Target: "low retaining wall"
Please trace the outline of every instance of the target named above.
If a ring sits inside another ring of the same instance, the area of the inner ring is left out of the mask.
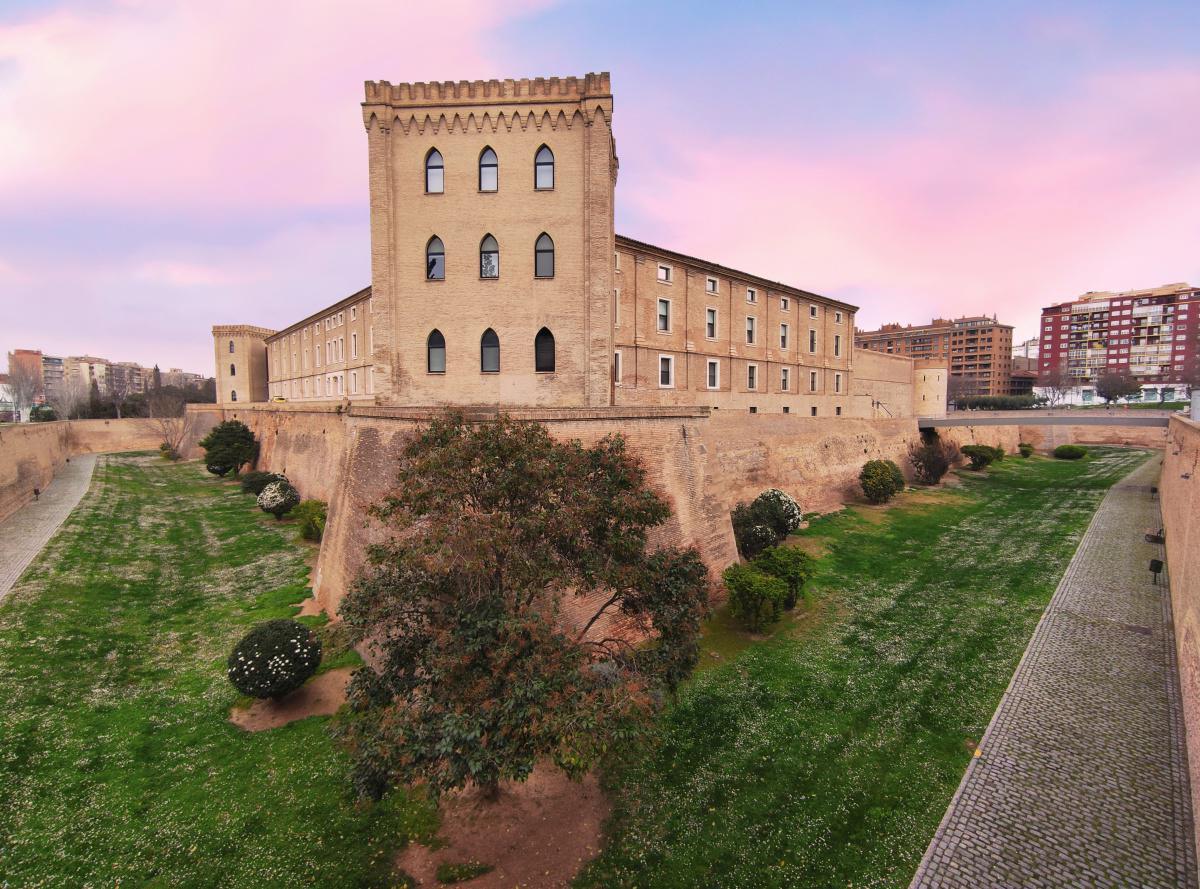
[[[1178,417],[1172,419],[1167,432],[1167,445],[1159,484],[1174,621],[1193,801],[1200,801],[1200,423]],[[1197,842],[1200,847],[1200,822],[1198,822]]]

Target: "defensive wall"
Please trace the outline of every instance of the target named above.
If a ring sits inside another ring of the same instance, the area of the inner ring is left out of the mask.
[[[1166,542],[1167,570],[1170,586],[1190,770],[1193,801],[1200,801],[1200,422],[1173,416],[1170,422],[1159,485]],[[1196,838],[1200,846],[1200,830]],[[1144,529],[1130,529],[1139,533]]]
[[[105,420],[101,419],[0,425],[0,521],[34,498],[34,489],[46,489],[60,467],[74,454],[148,450],[157,450],[162,439],[153,421],[145,419]],[[196,441],[207,431],[198,424],[212,420],[202,413],[193,420],[193,429],[184,448],[194,452]]]

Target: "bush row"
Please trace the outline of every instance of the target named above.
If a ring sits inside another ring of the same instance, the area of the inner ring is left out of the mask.
[[[727,590],[731,614],[749,630],[758,632],[779,619],[783,611],[793,609],[803,593],[803,587],[813,573],[813,559],[796,547],[774,546],[764,551],[748,564],[735,564],[728,567],[722,575]]]

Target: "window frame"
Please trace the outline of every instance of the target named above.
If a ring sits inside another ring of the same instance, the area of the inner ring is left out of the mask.
[[[718,325],[719,311],[718,307],[705,306],[705,338],[712,341],[719,339],[719,329]],[[709,331],[711,326],[711,334]]]
[[[657,367],[657,371],[658,387],[662,389],[675,389],[675,359],[673,355],[659,353],[659,359]],[[664,384],[662,381],[663,361],[667,362],[669,382]]]
[[[754,392],[758,391],[757,385],[758,381],[758,364],[754,362],[749,362],[746,366],[746,381],[747,391]]]
[[[499,189],[498,156],[494,149],[490,145],[486,145],[480,152],[478,159],[477,181],[477,185],[479,193],[496,193]],[[492,188],[484,188],[484,173],[485,167],[493,170],[494,179]],[[492,163],[485,163],[484,156],[490,151],[493,161]]]
[[[790,392],[790,367],[780,367],[780,390],[783,392]]]
[[[717,278],[709,276],[706,276],[705,281],[705,291],[709,294],[719,294],[719,282]]]
[[[444,281],[446,276],[446,263],[444,242],[438,235],[434,234],[427,241],[425,251],[426,281]],[[441,261],[440,266],[441,272],[441,276],[434,276],[432,273],[435,267],[430,265],[431,258],[441,256]],[[436,251],[432,249],[435,240],[440,248]]]
[[[479,247],[479,276],[481,280],[497,280],[500,276],[500,250],[497,239],[489,231],[481,239]],[[494,255],[494,274],[485,274],[485,263],[484,256]],[[490,239],[495,248],[494,250],[485,250],[485,246]]]
[[[535,373],[551,374],[556,372],[556,339],[548,327],[542,326],[535,336],[534,346],[535,350]],[[550,352],[550,366],[547,368],[539,365],[539,356],[538,347],[539,341],[544,342],[543,333],[549,338]]]
[[[658,297],[656,304],[656,332],[669,335],[672,331],[672,310],[671,299],[663,297]],[[664,305],[666,309],[665,314],[663,311]]]
[[[711,391],[720,390],[720,359],[710,359],[706,360],[706,388]]]
[[[757,305],[757,288],[746,287],[746,302],[748,303]]]
[[[673,266],[663,263],[657,263],[656,280],[658,284],[673,285]]]
[[[438,328],[434,328],[429,333],[426,340],[427,362],[427,374],[438,375],[444,375],[447,371],[448,361],[446,341],[444,336]],[[433,357],[435,349],[441,352],[441,369],[435,371]],[[434,345],[434,337],[435,333],[440,341],[440,345]]]
[[[487,374],[499,374],[501,370],[501,346],[499,337],[493,328],[489,327],[480,335],[480,373]],[[494,350],[494,368],[487,367],[488,350]],[[494,341],[494,345],[487,342],[489,333]]]
[[[756,345],[757,325],[756,320],[756,316],[750,315],[746,315],[746,338],[745,343],[748,345]]]
[[[534,191],[553,191],[556,184],[556,160],[553,150],[544,142],[535,150],[534,167]],[[549,167],[550,184],[544,186],[539,184],[540,167]],[[543,151],[549,152],[549,159],[548,163],[539,159]]]
[[[781,351],[787,351],[789,348],[789,339],[790,329],[789,324],[785,322],[780,322],[780,345],[779,347]]]
[[[424,182],[426,195],[441,194],[445,194],[445,174],[444,157],[434,145],[426,153],[424,161]],[[431,170],[436,170],[440,171],[440,187],[436,190],[430,190],[430,174]],[[435,154],[437,157],[437,161],[436,165],[431,164],[431,160]]]
[[[534,275],[535,279],[544,280],[552,280],[555,276],[556,254],[554,240],[547,232],[543,231],[535,240],[535,252]],[[539,257],[546,254],[549,254],[550,272],[548,275],[539,273]],[[543,239],[546,239],[550,245],[549,249],[547,250],[541,246]]]

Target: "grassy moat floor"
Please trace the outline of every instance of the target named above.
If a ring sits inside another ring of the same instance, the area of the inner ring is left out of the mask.
[[[736,645],[736,635],[720,615],[710,624],[704,669],[662,719],[653,749],[628,757],[607,776],[616,807],[606,850],[577,883],[589,887],[824,887],[907,886],[1054,589],[1107,488],[1146,459],[1147,451],[1094,448],[1084,462],[1008,457],[984,474],[962,473],[963,485],[943,491],[904,494],[891,508],[854,508],[818,520],[791,542],[821,556],[805,609],[766,641]]]
[[[658,723],[654,745],[626,754],[606,775],[616,807],[606,850],[577,880],[586,887],[906,886],[1051,594],[1105,490],[1148,456],[1144,451],[1096,448],[1080,463],[1012,457],[951,489],[903,494],[893,506],[856,508],[819,519],[791,542],[820,557],[806,603],[767,639],[749,639],[720,614],[708,625],[701,671]],[[251,735],[226,721],[237,696],[224,677],[224,660],[236,639],[258,620],[291,615],[308,592],[304,548],[232,485],[207,476],[196,464],[169,465],[154,457],[122,456],[98,464],[92,490],[0,608],[0,885],[28,887],[359,887],[391,885],[383,876],[393,851],[437,826],[430,807],[401,794],[373,808],[357,806],[348,796],[346,766],[320,716]]]
[[[346,761],[329,739],[324,718],[312,718],[266,732],[246,733],[226,721],[238,696],[224,676],[224,662],[233,644],[254,622],[295,614],[293,606],[308,595],[306,548],[294,541],[295,526],[278,525],[234,485],[207,475],[197,463],[170,465],[157,457],[121,456],[98,463],[90,492],[0,607],[0,885],[15,887],[350,887],[374,885],[369,879],[409,837],[434,826],[432,811],[399,795],[384,805],[362,809],[347,796]],[[335,655],[326,667],[348,660]]]

